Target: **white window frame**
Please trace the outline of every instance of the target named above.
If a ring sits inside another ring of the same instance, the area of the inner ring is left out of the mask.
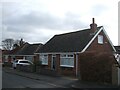
[[[73,54],[62,54],[60,55],[60,65],[61,67],[74,67],[74,55]],[[72,62],[68,62],[68,60],[71,60]],[[64,60],[62,61],[62,60]],[[68,62],[68,63],[67,62]]]
[[[103,35],[98,35],[98,42],[99,44],[103,44]]]
[[[39,57],[42,65],[48,65],[48,55],[46,54],[41,54],[43,55],[39,55],[41,56]]]

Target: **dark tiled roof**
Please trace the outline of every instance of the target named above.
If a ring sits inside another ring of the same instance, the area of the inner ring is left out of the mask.
[[[118,54],[119,53],[120,55],[120,46],[114,46]]]
[[[82,30],[74,32],[67,33],[58,35],[56,35],[52,38],[44,45],[43,45],[42,49],[41,47],[37,53],[43,53],[58,52],[81,52],[83,49],[89,42],[93,37],[95,34],[94,35],[90,34],[90,32],[91,34],[90,29],[86,29]],[[98,28],[97,32],[101,27],[98,27],[97,30]]]
[[[16,55],[34,55],[34,54],[38,48],[42,46],[42,44],[27,44],[17,52]]]

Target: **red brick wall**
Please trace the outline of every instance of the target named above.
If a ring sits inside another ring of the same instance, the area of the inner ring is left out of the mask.
[[[60,63],[58,64],[59,66],[59,70],[58,73],[59,71],[61,75],[72,76],[76,76],[76,54],[74,54],[74,67],[60,67]],[[60,60],[60,58],[58,59]],[[60,62],[61,61],[59,61],[59,62]]]
[[[85,53],[79,54],[80,59],[79,60],[79,67],[81,78],[81,80],[86,81],[101,83],[107,83],[111,84],[112,82],[112,66],[115,62],[116,63],[114,58],[112,54],[110,53],[101,53],[87,52]]]
[[[76,74],[76,54],[74,54],[74,68],[70,67],[61,67],[60,64],[60,54],[56,54],[56,61],[57,59],[56,63],[57,65],[56,64],[56,69],[55,73],[56,71],[58,75],[64,75],[71,76],[75,76]],[[52,54],[49,54],[48,57],[48,65],[42,65],[42,68],[51,70]]]
[[[51,69],[51,64],[52,58],[52,54],[48,54],[48,67],[47,65],[48,69],[52,70]]]
[[[16,59],[23,59],[25,57],[21,56],[15,56]]]
[[[103,41],[104,43],[103,44],[99,44],[98,41],[98,37],[96,37],[94,41],[92,43],[88,48],[86,51],[91,51],[104,52],[112,52],[113,50],[107,38],[103,32],[103,31],[98,35],[103,35]]]
[[[57,66],[56,64],[56,69],[57,73],[61,74],[59,73],[61,73],[60,64],[60,54],[57,54],[56,57],[57,62],[56,60],[56,62]]]
[[[39,54],[36,54],[34,57],[34,62],[37,61],[39,61]]]

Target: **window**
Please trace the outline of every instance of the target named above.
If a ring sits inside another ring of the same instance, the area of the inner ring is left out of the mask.
[[[102,35],[98,35],[98,42],[99,44],[103,44],[103,36]]]
[[[8,56],[6,54],[5,59],[8,59]]]
[[[28,60],[32,61],[33,59],[33,57],[31,56],[26,56],[25,59]]]
[[[72,55],[68,54],[70,55],[62,54],[61,53],[60,60],[60,66],[65,67],[74,67],[74,55],[70,54]]]
[[[42,65],[48,65],[48,55],[40,55],[40,60],[42,63]]]

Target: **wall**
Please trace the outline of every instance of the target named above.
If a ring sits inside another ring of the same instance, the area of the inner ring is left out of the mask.
[[[100,35],[103,35],[103,44],[98,44],[98,37],[95,38],[95,39],[86,51],[91,51],[104,52],[112,52],[113,50],[107,38],[103,32],[104,31],[100,32],[99,36]]]
[[[62,75],[75,77],[76,75],[76,54],[74,54],[74,67],[61,67],[60,64],[60,59],[59,57],[59,62],[58,67],[59,65],[59,72],[58,70],[59,74],[61,74]],[[60,58],[60,55],[59,56]]]
[[[118,68],[118,85],[120,85],[120,68]]]
[[[53,71],[54,74],[56,71],[56,74],[61,75],[71,76],[75,76],[76,74],[76,54],[74,54],[74,67],[61,67],[60,64],[60,54],[56,54],[56,69],[54,70],[51,69],[52,65],[51,67],[52,63],[51,65],[52,61],[52,54],[49,54],[48,57],[48,65],[42,65],[41,68],[43,68],[45,71],[45,68],[47,72],[48,70]]]
[[[102,52],[103,53],[91,52],[87,52],[85,53],[79,54],[79,64],[80,76],[81,80],[86,81],[94,82],[99,83],[105,83],[112,84],[112,66],[115,62],[115,60],[113,56],[111,54]]]
[[[118,85],[118,67],[116,67],[116,64],[113,64],[112,69],[112,84],[114,85]]]

